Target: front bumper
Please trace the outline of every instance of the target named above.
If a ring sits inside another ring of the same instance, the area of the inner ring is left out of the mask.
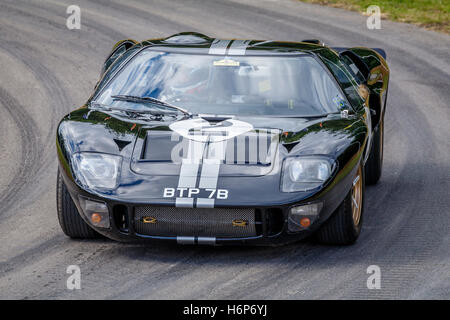
[[[102,197],[88,192],[78,186],[64,170],[60,168],[63,179],[82,218],[97,232],[113,240],[124,242],[154,242],[163,241],[184,244],[233,245],[279,245],[294,242],[306,238],[319,228],[322,223],[326,221],[343,200],[351,185],[351,179],[344,178],[330,190],[325,190],[319,194],[300,201],[270,206],[234,206],[230,204],[216,207],[221,209],[225,208],[230,210],[241,209],[250,209],[255,211],[255,233],[250,236],[210,235],[195,236],[195,234],[174,234],[151,235],[143,233],[141,227],[136,225],[136,208],[145,207],[174,208],[173,204],[169,206],[160,204],[124,201]],[[321,211],[312,224],[308,227],[296,232],[289,232],[288,227],[288,215],[292,207],[312,203],[321,203]],[[84,213],[80,202],[80,198],[104,202],[108,207],[110,223],[110,228],[97,228]]]

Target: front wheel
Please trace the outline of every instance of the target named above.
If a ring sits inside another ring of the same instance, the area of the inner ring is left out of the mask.
[[[56,198],[57,202],[57,211],[59,223],[64,233],[68,236],[72,238],[79,238],[83,239],[90,238],[97,238],[101,236],[87,224],[81,217],[64,183],[59,171],[58,169],[57,178]]]
[[[361,231],[362,222],[363,218],[365,190],[364,171],[362,164],[360,164],[355,175],[351,189],[343,201],[331,216],[320,228],[316,233],[316,237],[319,242],[324,244],[343,245],[353,244],[357,239]]]

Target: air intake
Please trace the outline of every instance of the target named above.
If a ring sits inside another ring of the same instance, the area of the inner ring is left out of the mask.
[[[189,236],[230,238],[255,236],[256,232],[255,209],[240,209],[218,208],[209,209],[203,208],[190,208],[160,207],[142,206],[135,208],[135,215],[134,219],[135,227],[135,231],[139,234],[153,236]]]

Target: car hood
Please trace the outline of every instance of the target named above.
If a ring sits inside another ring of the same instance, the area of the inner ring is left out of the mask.
[[[359,136],[366,133],[366,129],[361,120],[352,116],[344,118],[337,114],[326,117],[310,119],[302,118],[288,118],[259,116],[249,117],[218,118],[204,117],[150,120],[120,112],[103,112],[86,108],[81,108],[65,117],[58,128],[59,136],[69,153],[88,151],[122,155],[132,172],[139,175],[179,175],[182,163],[215,163],[220,165],[220,176],[258,176],[279,173],[279,167],[285,157],[301,155],[322,154],[337,158],[339,152],[353,143],[361,141]],[[191,175],[198,174],[192,170]]]

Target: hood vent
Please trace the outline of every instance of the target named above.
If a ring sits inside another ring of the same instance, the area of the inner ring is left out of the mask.
[[[208,152],[219,144],[224,144],[225,148],[225,159],[221,162],[224,164],[261,165],[270,165],[272,160],[273,144],[277,145],[279,139],[270,134],[257,134],[253,131],[248,133],[235,137],[224,142],[205,143],[204,150],[204,157],[207,157]],[[184,139],[179,135],[170,131],[163,131],[149,130],[144,141],[140,159],[145,161],[168,162],[180,163],[181,158],[186,158],[189,151],[189,139]]]

